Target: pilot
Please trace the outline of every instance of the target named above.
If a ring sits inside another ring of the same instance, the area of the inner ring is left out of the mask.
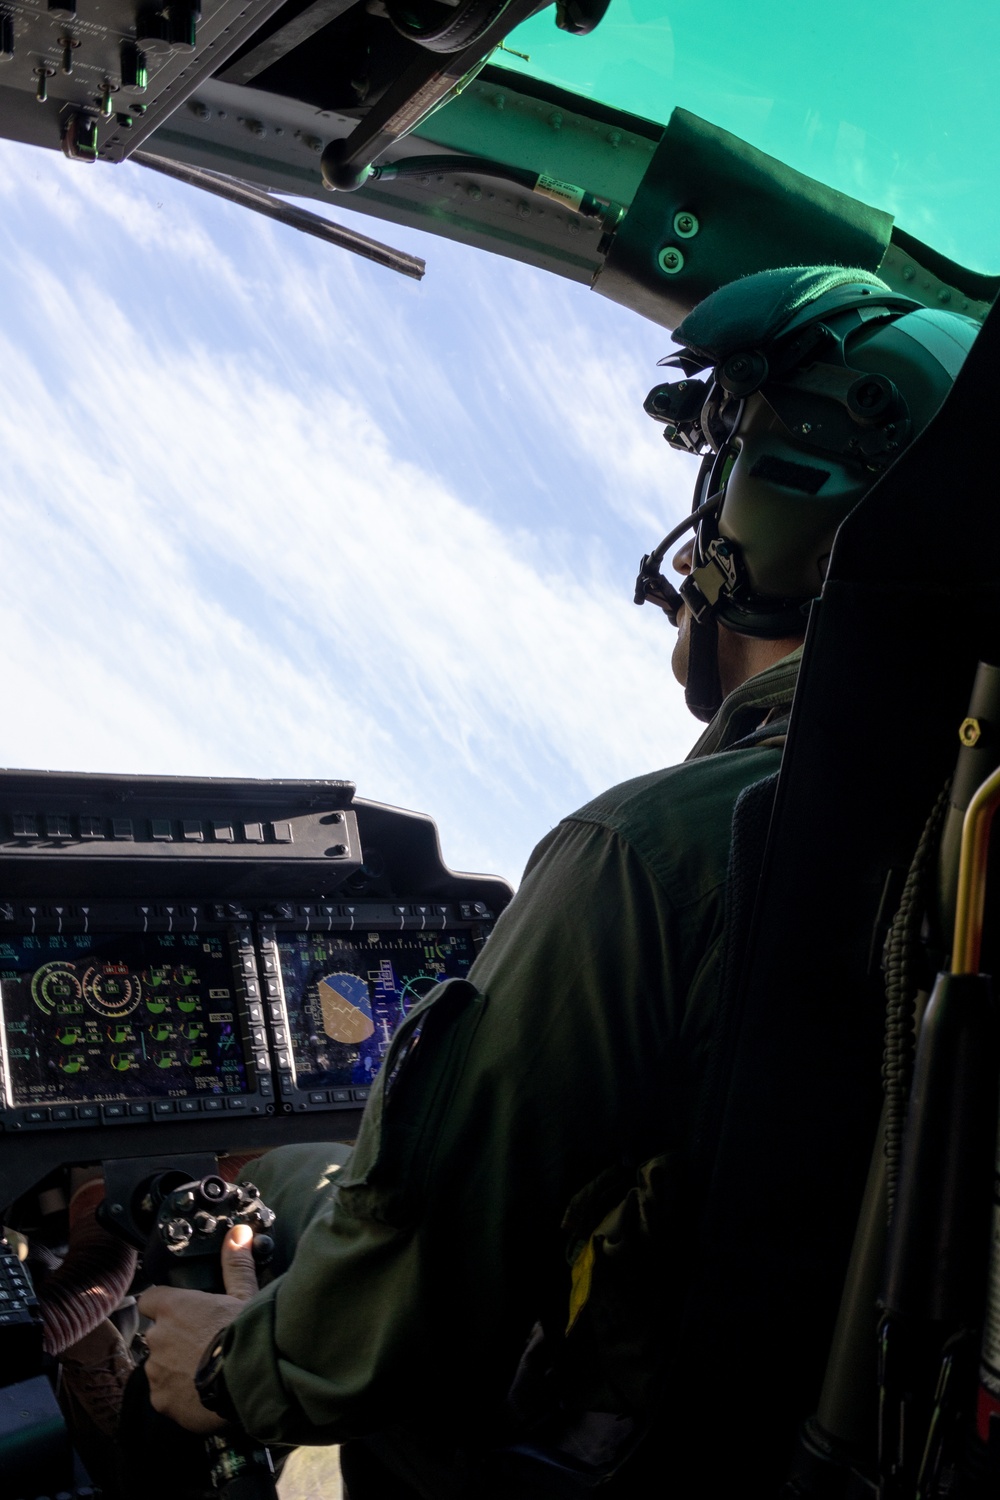
[[[672,663],[693,713],[708,724],[686,762],[615,787],[563,821],[534,850],[519,891],[469,976],[438,987],[400,1032],[376,1083],[352,1154],[331,1146],[281,1148],[254,1164],[251,1175],[277,1212],[285,1270],[258,1292],[249,1250],[237,1239],[226,1249],[228,1296],[152,1288],[139,1305],[149,1319],[147,1372],[153,1406],[190,1430],[208,1432],[231,1420],[268,1444],[339,1444],[351,1498],[529,1494],[529,1487],[504,1480],[503,1448],[529,1428],[544,1448],[553,1389],[561,1411],[602,1412],[625,1438],[657,1409],[659,1367],[687,1257],[686,1162],[720,991],[732,817],[740,793],[778,770],[810,604],[821,592],[837,526],[939,407],[978,330],[970,319],[918,304],[862,270],[815,266],[764,272],[720,288],[675,330],[677,380],[654,388],[645,405],[672,445],[701,458],[692,512],[641,564],[636,599],[660,605],[678,630]],[[645,1493],[640,1459],[622,1469],[614,1494]],[[661,561],[691,531],[675,558],[679,590],[661,575]],[[570,1433],[568,1466],[598,1462]]]

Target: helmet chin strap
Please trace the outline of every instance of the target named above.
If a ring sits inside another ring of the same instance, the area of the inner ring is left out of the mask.
[[[685,699],[688,709],[698,720],[707,723],[713,718],[721,705],[723,698],[718,661],[718,625],[714,612],[710,609],[704,611],[700,620],[691,615],[689,623],[689,643],[688,666],[685,688]]]

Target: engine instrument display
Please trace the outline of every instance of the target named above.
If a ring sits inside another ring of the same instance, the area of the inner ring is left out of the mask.
[[[397,1025],[415,1004],[443,979],[467,975],[476,953],[470,932],[422,932],[316,933],[279,931],[276,936],[296,1086],[303,1089],[370,1085],[378,1071]]]
[[[241,1093],[247,1091],[247,1068],[238,1022],[238,983],[225,936],[190,933],[130,933],[111,936],[82,934],[0,937],[0,987],[10,1103],[109,1101]]]

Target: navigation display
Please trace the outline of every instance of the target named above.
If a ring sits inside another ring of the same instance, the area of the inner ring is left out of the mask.
[[[101,1101],[247,1092],[246,1064],[238,1030],[237,983],[224,936],[185,934],[52,935],[0,938],[0,995],[10,1103]]]
[[[303,1089],[369,1085],[378,1071],[396,1026],[409,1010],[443,978],[466,976],[476,954],[470,933],[380,932],[342,934],[280,933],[276,936],[297,1088]]]

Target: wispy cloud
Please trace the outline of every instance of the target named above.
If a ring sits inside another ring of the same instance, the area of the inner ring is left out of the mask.
[[[353,777],[363,794],[432,812],[450,863],[517,874],[531,844],[554,820],[606,784],[679,757],[694,736],[667,667],[669,627],[628,603],[636,562],[686,503],[692,479],[640,411],[664,334],[575,286],[438,241],[422,242],[430,273],[420,288],[133,168],[86,170],[24,148],[2,147],[8,292],[0,337],[7,398],[0,412],[7,581],[0,607],[9,660],[5,762],[126,771]]]

